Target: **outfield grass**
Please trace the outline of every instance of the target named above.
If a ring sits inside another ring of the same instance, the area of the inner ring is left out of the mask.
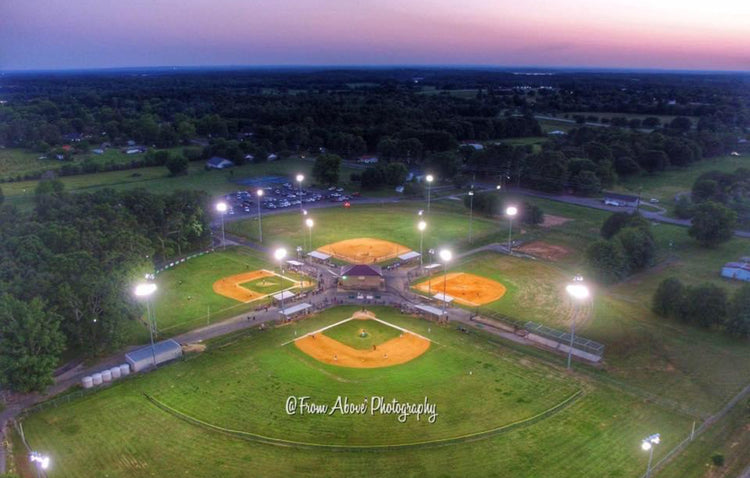
[[[530,320],[560,328],[568,328],[570,321],[570,306],[564,288],[571,278],[570,274],[545,262],[519,258],[492,252],[482,252],[468,257],[449,268],[449,272],[465,272],[489,278],[506,286],[506,294],[498,300],[481,307],[522,320]],[[415,282],[422,282],[422,278]],[[433,291],[440,289],[433,287]]]
[[[717,248],[709,249],[701,247],[687,235],[687,228],[663,224],[653,224],[652,231],[658,247],[657,265],[612,287],[594,287],[594,307],[591,317],[576,327],[580,334],[605,344],[605,368],[608,376],[620,382],[661,396],[693,409],[700,415],[708,416],[745,385],[750,374],[750,347],[746,341],[730,338],[720,331],[706,330],[656,316],[650,309],[652,296],[661,281],[668,277],[676,277],[688,285],[709,282],[719,285],[731,295],[742,283],[721,278],[718,272],[724,263],[746,255],[750,243],[748,239],[735,238]],[[567,248],[572,253],[555,265],[566,274],[585,273],[583,254],[588,245],[599,238],[599,227],[611,213],[532,198],[546,213],[573,219],[563,225],[548,229],[538,228],[528,233],[527,238],[534,238]],[[514,291],[509,288],[509,294],[491,306],[509,315],[527,318],[537,314],[537,321],[561,328],[566,324],[559,314],[541,315],[542,308],[523,302],[510,307]],[[529,264],[529,273],[536,270],[557,282],[560,277],[548,272],[542,272],[544,264]],[[530,285],[531,289],[544,290],[544,279],[535,279],[543,285]],[[483,265],[480,260],[474,267],[481,276]],[[519,270],[518,274],[522,279],[526,274]],[[549,293],[548,303],[555,303]],[[730,363],[729,367],[718,365]]]
[[[164,336],[172,336],[182,332],[245,312],[269,301],[265,299],[247,304],[243,304],[224,296],[215,293],[212,288],[214,282],[227,276],[261,269],[274,270],[274,264],[260,253],[246,247],[231,247],[224,250],[219,250],[187,261],[158,275],[156,280],[158,291],[154,299],[154,309],[160,334]],[[272,276],[265,281],[274,280]],[[278,285],[271,290],[278,290]]]
[[[373,345],[378,345],[400,336],[402,332],[397,329],[373,320],[351,320],[335,327],[324,331],[323,334],[329,337],[353,348],[361,350],[367,350],[372,349]],[[364,329],[365,335],[361,336]]]
[[[420,244],[420,234],[416,227],[419,220],[417,211],[424,208],[424,202],[380,205],[359,205],[354,203],[351,208],[329,208],[312,210],[311,215],[316,222],[312,232],[312,243],[315,248],[346,239],[365,237],[387,240],[398,243],[418,252]],[[426,256],[428,249],[446,246],[467,248],[469,216],[467,211],[462,214],[442,211],[438,208],[433,208],[431,214],[426,220],[428,227],[424,234],[423,250]],[[296,246],[308,241],[308,229],[302,227],[302,219],[297,211],[292,213],[267,216],[262,219],[264,245],[270,246],[282,245],[293,250]],[[257,221],[251,219],[230,222],[226,225],[227,231],[252,240],[258,240],[258,230]],[[484,236],[493,236],[501,231],[499,224],[488,219],[473,217],[473,236],[477,243]]]
[[[349,316],[357,307],[334,308],[309,320],[263,332],[253,332],[224,346],[212,346],[202,355],[123,382],[70,403],[36,413],[23,422],[29,446],[50,454],[54,465],[48,476],[89,477],[94,469],[99,476],[120,477],[192,475],[197,476],[457,476],[571,477],[578,476],[636,476],[644,470],[646,457],[638,447],[641,438],[656,429],[662,433],[663,443],[656,451],[657,459],[690,428],[690,418],[583,378],[569,375],[505,348],[496,346],[448,327],[409,318],[387,308],[374,308],[378,316],[431,337],[440,344],[407,364],[379,369],[351,369],[322,364],[298,351],[293,345],[279,346],[294,336]],[[492,428],[527,418],[560,403],[578,389],[584,393],[568,406],[539,421],[476,441],[453,443],[437,447],[343,452],[265,445],[214,432],[183,421],[157,407],[144,398],[143,392],[178,410],[215,425],[289,440],[354,445],[390,444],[453,437]],[[288,395],[308,395],[318,403],[332,403],[336,396],[346,396],[356,403],[374,395],[406,401],[421,401],[426,397],[437,406],[438,418],[434,424],[412,418],[401,424],[393,416],[287,415],[284,408]]]

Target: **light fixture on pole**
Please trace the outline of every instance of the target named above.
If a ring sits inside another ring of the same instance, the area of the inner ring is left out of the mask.
[[[287,252],[285,248],[279,248],[274,251],[274,258],[279,262],[280,270],[280,274],[283,276],[283,259],[287,256]],[[282,288],[281,293],[281,310],[284,311],[284,291]],[[279,278],[283,281],[283,277]]]
[[[651,474],[651,468],[653,456],[653,452],[654,446],[660,444],[660,434],[657,433],[646,438],[642,440],[641,448],[645,451],[649,451],[649,458],[645,478],[650,478]]]
[[[257,197],[258,225],[259,223],[259,241],[261,244],[263,240],[262,233],[262,226],[261,203],[261,199],[264,194],[264,193],[263,189],[258,189],[256,193]]]
[[[470,198],[470,209],[469,230],[469,241],[471,244],[472,240],[472,231],[473,209],[473,199],[474,195],[473,186],[472,184],[472,190],[469,191],[468,194]]]
[[[505,212],[509,219],[509,225],[508,248],[508,253],[511,254],[512,252],[512,244],[511,240],[512,232],[512,221],[518,212],[518,209],[514,206],[507,207]]]
[[[225,250],[226,245],[225,240],[224,219],[224,215],[228,208],[226,203],[222,201],[216,204],[216,209],[221,215],[222,238],[222,248],[224,248]]]
[[[444,265],[444,280],[443,301],[442,316],[444,319],[446,312],[446,308],[447,298],[446,294],[447,288],[447,264],[452,258],[452,252],[447,249],[442,249],[439,253],[440,258]]]
[[[305,222],[306,226],[308,227],[309,233],[309,245],[311,252],[313,249],[311,232],[314,225],[314,222],[312,218],[307,218]]]
[[[434,179],[433,175],[429,174],[425,177],[428,187],[428,193],[427,210],[427,214],[429,214],[430,210],[431,189],[431,183],[432,183]]]
[[[49,456],[47,456],[35,451],[32,451],[29,456],[29,460],[35,465],[37,477],[41,475],[40,470],[47,470],[50,464],[50,460]]]
[[[134,292],[137,297],[143,297],[146,302],[147,308],[147,318],[149,325],[151,350],[152,352],[153,365],[156,366],[156,361],[154,341],[154,336],[156,332],[156,323],[155,314],[152,314],[150,306],[150,298],[157,289],[156,284],[149,282],[136,285]]]
[[[580,275],[576,275],[572,283],[566,286],[566,291],[573,301],[573,312],[571,320],[571,327],[569,349],[567,360],[567,369],[571,369],[571,361],[574,342],[575,330],[575,321],[579,311],[579,304],[590,297],[590,293],[588,287],[583,283],[583,279]]]
[[[300,212],[302,212],[302,199],[301,201],[302,195],[301,186],[304,179],[304,175],[302,174],[297,174],[296,176],[296,180],[298,183],[298,199],[300,202]]]
[[[418,229],[420,232],[420,272],[422,271],[423,263],[423,240],[424,230],[426,229],[427,225],[426,221],[421,220],[418,224]]]

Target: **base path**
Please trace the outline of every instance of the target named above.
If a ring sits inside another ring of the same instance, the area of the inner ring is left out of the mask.
[[[306,354],[321,362],[338,366],[354,368],[380,368],[402,364],[410,361],[424,354],[429,348],[431,343],[429,339],[395,326],[371,316],[356,316],[320,330],[306,335],[294,341],[295,346]],[[323,332],[327,329],[348,321],[349,320],[359,320],[372,319],[403,331],[400,336],[366,350],[353,348],[327,336]]]
[[[353,264],[370,264],[384,261],[398,257],[400,255],[411,251],[411,249],[399,244],[385,240],[369,238],[357,238],[337,242],[320,247],[318,251]]]
[[[434,294],[441,293],[445,290],[445,294],[454,298],[455,302],[470,306],[477,306],[486,304],[497,300],[504,296],[506,289],[504,285],[493,280],[472,274],[458,272],[445,275],[441,275],[415,285],[416,289],[422,292]]]

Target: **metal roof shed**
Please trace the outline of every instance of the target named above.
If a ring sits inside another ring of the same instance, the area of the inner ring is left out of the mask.
[[[154,356],[155,358],[155,366],[180,357],[182,353],[181,345],[172,339],[168,339],[154,344],[153,351],[151,346],[147,346],[128,353],[125,356],[126,360],[134,372],[138,372],[148,368],[154,365]]]

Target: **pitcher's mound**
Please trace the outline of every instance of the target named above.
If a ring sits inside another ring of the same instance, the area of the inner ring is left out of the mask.
[[[467,273],[458,272],[434,277],[429,280],[417,284],[415,288],[422,292],[434,294],[442,293],[445,287],[445,294],[454,298],[455,301],[464,305],[475,306],[483,305],[498,300],[505,294],[506,290],[504,285],[495,281],[479,276]]]
[[[357,238],[340,241],[320,247],[318,251],[328,254],[338,259],[354,264],[371,264],[381,262],[398,257],[400,255],[411,251],[409,248],[396,243],[384,240],[369,238]]]

